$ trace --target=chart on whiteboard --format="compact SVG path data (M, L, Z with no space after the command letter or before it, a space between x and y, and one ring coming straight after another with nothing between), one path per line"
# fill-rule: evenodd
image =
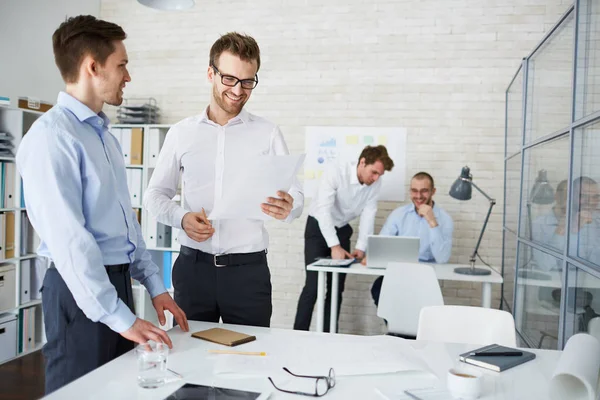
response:
M304 165L304 193L306 197L315 197L319 180L323 173L331 163L341 161L357 161L362 150L367 146L385 145L390 156L394 162L394 167L392 171L386 171L382 178L383 182L380 200L401 201L405 200L406 143L406 128L395 127L387 128L352 127L306 127L305 143L306 157Z

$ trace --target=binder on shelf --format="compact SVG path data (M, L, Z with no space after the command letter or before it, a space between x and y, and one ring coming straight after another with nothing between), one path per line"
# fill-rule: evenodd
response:
M10 259L15 257L15 212L6 212L5 215L5 258Z
M161 223L157 223L157 239L156 237L157 247L171 248L171 235L172 231L170 226L165 225Z
M4 208L5 186L6 188L5 179L5 163L1 161L0 166L0 208Z
M163 278L164 284L167 289L168 290L172 288L172 253L166 250L163 254Z
M148 248L154 248L158 247L157 242L157 227L158 223L157 223L156 219L151 216L150 213L147 213L148 217L147 219L146 234L145 240Z
M0 260L5 260L6 258L6 233L5 235L6 229L6 213L0 213Z
M21 263L20 275L21 305L31 301L31 260L23 260Z
M21 179L20 187L21 185L21 193L20 206L21 208L25 208L25 201L23 185L23 181Z
M15 179L16 171L14 163L4 163L3 174L3 208L15 208L14 194L15 184Z
M128 128L121 128L121 144L125 165L131 165L131 155L132 133L132 129Z
M148 160L146 160L149 168L155 168L157 163L158 156L164 140L165 135L161 135L160 129L156 128L148 128L148 134L146 139L148 144Z
M179 242L179 238L178 238L180 230L176 228L172 228L171 237L171 243L169 247L173 249L179 250L180 246Z
M143 128L131 128L131 139L130 162L131 165L143 165Z
M137 207L141 207L142 203L142 169L131 169L131 168L127 170L128 181L130 182L129 188L130 192L130 198L132 206Z

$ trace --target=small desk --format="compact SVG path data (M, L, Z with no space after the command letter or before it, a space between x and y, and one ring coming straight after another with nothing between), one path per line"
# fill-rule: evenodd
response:
M484 373L484 387L480 400L545 399L550 398L549 382L562 352L553 350L529 350L537 354L534 360L501 373L485 370L458 362L458 355L481 346L406 340L385 336L372 337L322 333L242 326L189 321L190 332L184 333L177 327L168 331L174 346L169 355L167 367L184 376L184 381L173 382L156 389L145 389L138 387L136 379L138 369L135 354L131 351L82 377L46 397L48 399L71 399L112 400L131 399L154 400L164 399L185 383L189 383L255 391L273 391L272 400L300 400L306 397L274 391L266 376L272 376L276 383L283 382L281 367L287 366L292 370L294 359L308 356L328 365L339 360L362 361L352 358L352 354L364 354L373 342L383 339L387 353L402 355L412 353L419 357L432 372L416 371L369 375L344 376L338 375L335 386L324 398L328 400L376 400L382 398L375 392L376 388L391 388L396 392L435 385L445 388L447 370L459 364L467 368L472 368ZM217 326L253 335L258 340L234 348L243 351L266 351L268 356L262 358L271 365L265 374L249 370L249 375L240 376L216 373L215 369L223 356L206 353L208 349L227 348L223 346L190 337L192 332L211 328ZM231 357L242 357L239 362L250 365L258 361L254 356L224 356Z
M325 295L326 283L326 272L332 272L332 293L337 293L340 273L362 275L383 276L385 273L385 269L373 268L369 268L358 263L354 263L349 267L332 267L316 266L314 263L307 266L307 271L318 271L317 304L317 332L323 332L324 322ZM469 267L471 265L422 263L420 264L431 265L434 269L438 280L442 280L472 282L478 282L482 284L482 307L491 308L491 284L500 284L504 281L501 275L487 267L478 266L478 268L483 268L491 270L491 274L482 276L458 274L453 271L458 267ZM331 296L330 332L337 332L337 312L338 304L337 296Z

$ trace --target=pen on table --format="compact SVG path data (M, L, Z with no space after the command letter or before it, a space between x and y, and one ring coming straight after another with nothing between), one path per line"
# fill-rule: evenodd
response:
M167 369L167 370L177 377L183 379L183 376L180 374L168 368Z
M219 350L209 349L208 351L209 353L218 354L226 354L243 355L264 356L268 355L267 354L266 352L253 352L245 351L225 350Z
M404 393L408 396L414 400L423 400L423 399L413 394L407 390L404 390Z
M474 352L470 353L470 356L521 356L524 354L520 351L507 351L501 352L485 351L483 352Z

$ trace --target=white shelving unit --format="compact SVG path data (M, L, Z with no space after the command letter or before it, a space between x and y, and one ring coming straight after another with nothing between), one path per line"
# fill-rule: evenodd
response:
M171 125L161 124L136 125L128 124L115 124L108 127L114 136L119 140L123 149L126 167L130 176L130 171L141 171L141 186L136 186L136 183L129 181L129 187L132 198L139 198L139 205L132 202L133 208L141 210L141 226L146 244L154 262L158 265L169 292L173 294L170 275L172 264L179 251L179 246L176 238L177 234L170 228L156 222L142 206L142 197L146 190L155 168L158 155L163 144L167 133ZM145 287L136 282L133 286L136 314L140 317L158 325L158 319L149 295ZM130 141L128 136L131 129L142 129L142 158L140 164L130 164L131 158L127 154ZM169 315L163 329L170 329L172 325L172 316ZM168 278L164 279L167 273Z
M26 211L22 204L21 179L15 165L15 157L2 156L0 162L5 166L10 165L9 169L2 168L1 183L3 197L6 190L12 191L11 206L0 208L0 214L4 215L5 223L0 227L1 246L6 246L4 254L8 251L12 253L11 257L0 258L0 311L0 363L39 349L43 346L45 339L42 313L40 288L43 277L37 272L45 270L45 259L37 257L35 253L39 239L25 217ZM12 135L13 153L15 153L22 138L34 122L43 113L30 110L0 106L0 131ZM27 224L27 231L22 231L23 224ZM10 219L13 225L11 230L11 225L5 222ZM12 241L12 249L7 246ZM22 237L22 233L28 236Z

